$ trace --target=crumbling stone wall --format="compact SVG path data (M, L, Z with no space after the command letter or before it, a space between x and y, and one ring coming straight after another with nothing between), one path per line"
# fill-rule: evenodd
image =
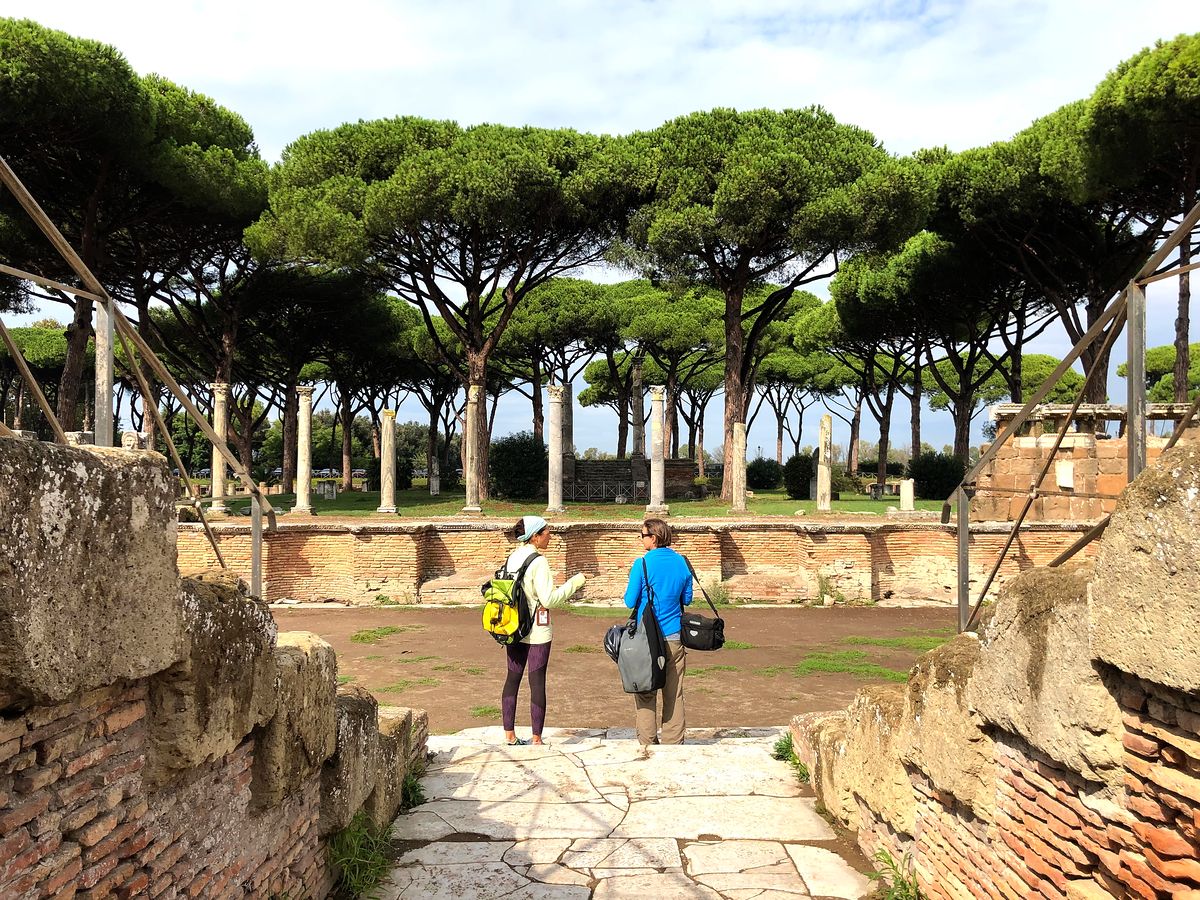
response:
M402 709L378 710L373 698L338 691L334 651L315 634L278 634L267 608L248 597L240 580L218 572L180 581L175 566L173 489L162 457L145 452L99 451L0 438L0 897L325 897L335 878L324 841L361 808L379 825L396 816L404 775L424 754L427 724L423 713ZM353 735L340 725L353 717Z
M864 690L846 711L797 717L792 726L795 746L812 771L815 790L832 814L855 832L865 853L885 849L898 860L907 856L924 891L932 897L1200 900L1200 645L1195 632L1200 606L1200 438L1186 438L1124 491L1095 559L1053 570L1033 569L1007 586L977 634L962 635L922 658L904 687Z

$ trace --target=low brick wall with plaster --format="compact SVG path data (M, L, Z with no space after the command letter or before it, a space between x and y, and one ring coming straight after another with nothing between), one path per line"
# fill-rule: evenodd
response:
M674 522L677 549L689 557L703 582L723 581L730 596L765 602L788 603L818 599L822 586L851 600L932 600L952 604L956 595L956 540L953 527L927 521L756 521L736 522ZM366 520L359 522L289 522L281 515L278 530L263 534L264 599L337 600L368 604L386 595L394 602L478 603L481 580L501 564L514 545L509 522L483 521L448 523ZM582 572L589 578L581 598L589 602L620 602L631 567L640 555L639 523L571 522L552 525L553 538L547 552L558 573ZM1048 563L1087 529L1080 523L1040 523L1023 528L1002 566L993 591L1025 569ZM971 526L971 583L982 585L1010 530L1004 523L981 523ZM235 521L217 521L212 526L228 566L245 578L250 576L249 525ZM180 523L178 533L179 566L185 572L216 566L216 557L201 526Z
M1011 582L976 634L964 634L919 660L906 685L864 689L846 711L798 716L791 727L797 752L810 768L815 789L830 813L855 833L869 856L881 849L906 862L928 896L938 898L1140 898L1144 900L1200 900L1200 646L1193 629L1200 616L1200 442L1186 438L1125 490L1095 559L1052 570L1036 568Z
M307 633L277 634L269 610L246 596L244 584L220 572L181 581L176 570L173 485L164 461L154 453L63 447L0 438L0 842L0 896L5 898L128 897L174 898L325 897L336 881L325 843L360 810L382 826L398 812L403 777L424 755L427 725L423 712L380 708L366 692L336 685L336 657L327 643Z

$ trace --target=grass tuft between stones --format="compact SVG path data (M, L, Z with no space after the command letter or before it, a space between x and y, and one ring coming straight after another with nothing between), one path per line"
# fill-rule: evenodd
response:
M352 643L373 644L384 638L394 634L423 629L424 625L411 624L409 625L394 625L382 626L370 629L364 629L356 632L349 638Z
M329 861L339 876L334 896L352 898L369 895L372 890L384 880L392 866L391 849L387 828L377 827L361 810L346 828L332 836L328 845Z

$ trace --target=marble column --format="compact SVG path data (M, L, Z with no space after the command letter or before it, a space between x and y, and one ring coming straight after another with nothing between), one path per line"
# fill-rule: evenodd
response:
M665 502L664 429L664 387L654 385L651 389L651 412L650 416L651 436L651 480L650 501L646 508L647 513L667 514L669 509Z
M729 474L731 478L731 498L732 502L731 511L735 513L745 513L747 508L746 455L747 436L745 423L738 422L733 425L733 447L732 470Z
M482 512L480 501L480 487L476 478L474 454L475 446L475 435L481 390L480 385L471 385L468 389L462 456L466 493L466 504L462 511L468 514L478 514Z
M905 479L900 482L900 511L910 512L915 510L915 482L913 478Z
M832 458L832 415L826 414L820 420L818 467L817 478L817 510L827 512L831 510Z
M312 408L314 387L302 385L297 387L298 396L297 431L296 501L291 511L292 515L312 515L311 498L312 472L311 454L312 446Z
M569 396L562 385L549 385L547 389L549 401L548 505L546 512L550 514L560 514L565 512L562 501L563 473L564 415L564 395Z
M114 322L104 303L96 303L94 309L94 342L95 354L94 377L94 444L101 447L112 447L114 443L113 402L114 380ZM156 398L142 398L147 403L156 403Z
M225 486L226 460L215 444L212 449L211 470L211 495L214 500L209 510L215 514L223 514L228 511L223 501L226 495ZM212 427L221 442L226 444L228 420L227 408L228 404L229 384L219 382L210 384L213 395L213 416Z
M395 429L396 410L383 410L381 420L380 502L377 512L394 514L396 510L395 495L396 473Z
M440 461L435 453L434 457L432 458L428 472L428 486L430 496L440 496Z

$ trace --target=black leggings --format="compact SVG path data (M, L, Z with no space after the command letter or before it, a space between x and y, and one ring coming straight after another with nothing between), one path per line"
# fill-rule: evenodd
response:
M516 643L507 647L507 674L502 694L502 712L503 726L506 732L514 731L518 691L523 673L528 667L530 694L532 734L540 737L544 726L547 702L546 691L546 677L551 646L550 642L543 644L532 644Z

